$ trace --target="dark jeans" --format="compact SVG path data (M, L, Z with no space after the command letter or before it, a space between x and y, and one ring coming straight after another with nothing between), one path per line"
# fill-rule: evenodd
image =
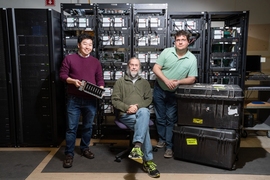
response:
M97 107L96 99L87 99L71 96L68 97L67 106L67 119L66 138L66 142L65 155L69 154L73 156L74 156L74 151L78 126L81 115L82 117L82 131L81 133L82 135L80 143L80 149L83 150L89 148L90 140L91 140L92 132L93 121L95 117Z
M155 123L157 128L157 132L159 136L159 142L165 142L166 144L166 149L172 149L173 145L172 141L173 135L173 129L174 125L177 121L177 102L175 94L175 92L164 91L158 84L156 81L154 88L153 94L154 106L156 117L156 121Z

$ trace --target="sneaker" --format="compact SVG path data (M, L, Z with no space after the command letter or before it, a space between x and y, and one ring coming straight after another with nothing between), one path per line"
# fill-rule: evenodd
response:
M134 147L131 151L128 157L133 160L140 163L143 163L143 159L142 159L144 154L143 153L139 147Z
M167 143L163 142L158 142L156 145L156 147L161 148L165 147L165 144Z
M171 158L173 155L173 151L171 149L167 149L164 154L164 157L167 158Z
M89 159L93 159L94 158L94 154L88 149L87 149L83 150L83 151L81 155Z
M143 163L143 170L147 172L150 177L156 178L160 177L160 173L156 168L157 165L152 161L147 161Z
M68 168L72 167L73 160L73 156L71 155L66 155L65 160L63 162L63 166L64 168Z

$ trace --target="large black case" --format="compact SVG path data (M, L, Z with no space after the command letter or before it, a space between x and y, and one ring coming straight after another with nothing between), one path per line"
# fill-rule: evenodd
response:
M206 128L190 126L175 126L173 131L174 135L174 158L211 166L232 170L236 169L236 160L240 145L240 137L239 133L235 130Z
M178 125L196 126L209 127L221 128L234 129L239 129L242 123L243 99L244 98L242 90L238 85L232 85L210 84L201 84L197 83L192 85L182 85L177 88L176 94L177 98L178 114Z

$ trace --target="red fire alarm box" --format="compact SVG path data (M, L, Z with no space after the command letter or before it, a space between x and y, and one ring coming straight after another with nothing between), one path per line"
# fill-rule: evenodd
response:
M55 6L55 0L45 0L45 5L48 6Z

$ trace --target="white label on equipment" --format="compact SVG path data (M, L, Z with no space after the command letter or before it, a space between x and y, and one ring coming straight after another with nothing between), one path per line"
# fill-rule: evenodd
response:
M236 108L231 108L231 106L229 106L228 109L228 115L232 115L239 116L238 111L238 109Z

